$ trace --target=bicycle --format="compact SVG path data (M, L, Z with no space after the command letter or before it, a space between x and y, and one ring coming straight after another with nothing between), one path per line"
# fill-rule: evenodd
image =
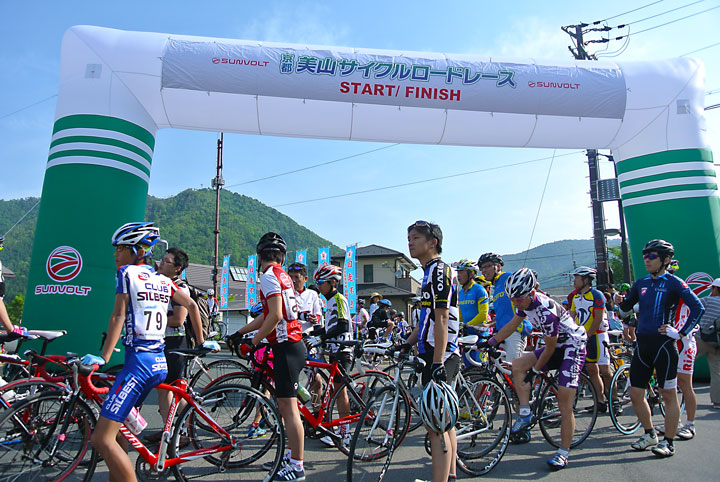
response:
M265 396L250 387L235 385L218 386L199 395L187 389L187 380L181 379L169 384L160 384L157 388L172 391L174 396L157 451L153 454L125 424L121 426L120 433L139 454L136 469L144 479L157 479L172 471L175 478L182 481L203 477L211 477L215 480L270 480L279 468L284 450L284 430L277 409ZM100 407L102 394L107 393L109 387L99 388L93 384L93 377L112 379L113 375L95 374L96 367L82 366L76 358L69 364L74 372L72 388L42 393L11 407L0 419L0 433L6 449L0 456L4 469L3 474L26 474L42 470L44 478L49 470L55 470L52 480L61 480L77 469L90 447L90 436L96 420L89 403ZM269 436L265 439L245 440L242 434L257 410L263 414ZM97 464L95 451L89 462L82 465L86 470L84 480L90 480ZM188 355L200 355L208 350L177 349L173 351ZM187 404L175 421L180 400L184 400ZM269 468L263 468L264 462L271 462ZM180 452L188 444L190 451Z
M222 319L220 313L215 313L210 316L210 338L214 340L220 340L224 339L227 334L228 330L228 323Z
M510 441L514 443L526 443L530 441L530 434L533 427L537 424L547 442L554 447L560 447L560 436L561 418L557 398L558 390L556 376L543 371L534 380L531 386L530 397L530 409L533 416L531 425L521 433L511 434ZM573 412L575 420L575 428L570 448L575 447L581 444L591 433L597 418L597 395L595 389L587 375L581 372L573 404ZM484 369L489 372L487 376L505 387L508 397L512 398L514 405L518 407L519 403L512 377L512 372L499 361L501 354L495 347L487 349L489 361Z

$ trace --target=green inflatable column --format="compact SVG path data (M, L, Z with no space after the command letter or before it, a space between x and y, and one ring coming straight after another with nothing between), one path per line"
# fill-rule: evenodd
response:
M685 280L693 291L700 297L709 295L711 280L720 276L720 202L712 153L709 149L683 149L655 153L623 160L617 163L618 177L630 244L634 272L636 279L647 276L642 256L642 248L648 240L659 238L667 240L674 245L680 269L676 274ZM705 378L709 375L707 363L704 357L696 361L695 377Z
M76 114L58 118L54 125L33 247L24 315L24 326L36 329L66 329L69 335L52 342L52 353L76 352L82 355L87 352L98 353L102 332L106 330L114 302L115 282L114 248L111 244L111 236L122 223L144 219L155 133L128 120L102 115Z

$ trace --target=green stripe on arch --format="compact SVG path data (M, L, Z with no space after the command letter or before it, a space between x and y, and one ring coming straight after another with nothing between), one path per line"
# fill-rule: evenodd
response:
M708 149L681 149L679 150L664 151L632 158L617 162L616 166L618 175L624 174L635 170L667 164L693 162L705 162L709 163L709 168L712 168L713 158L712 152Z
M623 201L641 197L672 192L680 192L685 191L717 189L717 183L703 183L701 184L693 184L669 186L641 191L625 194L622 197Z
M59 145L71 143L87 143L107 145L121 148L132 152L146 159L150 163L152 163L152 158L150 154L134 145L126 142L115 139L95 136L70 136L57 139L50 144L50 148L52 148Z
M635 185L656 181L679 178L689 177L708 176L715 177L717 173L713 170L689 170L691 171L669 172L632 179L620 183L620 187L623 188Z
M129 158L116 154L102 151L86 150L81 150L72 150L62 151L51 154L48 158L48 162L55 159L65 157L93 157L114 160L134 167L144 172L149 176L150 174L150 169L146 166L139 162Z
M77 114L60 118L55 123L53 129L53 135L62 130L78 128L87 128L108 130L122 133L135 138L147 145L153 151L155 139L152 133L138 125L123 119L107 116L88 114Z

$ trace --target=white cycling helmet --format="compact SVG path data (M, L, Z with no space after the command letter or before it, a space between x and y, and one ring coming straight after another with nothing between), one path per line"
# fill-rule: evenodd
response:
M581 266L577 268L570 274L586 277L585 276L595 279L597 275L597 271L596 269L585 266Z
M143 245L147 247L152 247L159 241L159 229L152 222L134 222L127 223L117 229L112 238L112 246L132 246Z
M531 269L527 268L521 268L508 277L508 278L505 284L505 295L511 298L518 298L527 295L533 291L537 283L536 277Z
M452 387L443 382L437 383L431 380L424 389L421 397L420 406L420 413L423 423L427 429L438 434L447 432L455 426L459 411L459 405L457 395Z
M313 276L314 280L317 282L326 282L331 280L335 280L339 283L342 279L342 269L338 266L326 264L318 267Z
M214 289L210 288L211 289L208 289L206 293L207 293L208 296L214 296Z

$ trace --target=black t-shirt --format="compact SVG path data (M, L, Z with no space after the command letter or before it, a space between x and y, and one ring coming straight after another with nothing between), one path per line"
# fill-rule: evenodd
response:
M386 309L378 308L374 312L370 321L367 326L372 328L375 327L387 327L387 322L389 318L388 314Z

